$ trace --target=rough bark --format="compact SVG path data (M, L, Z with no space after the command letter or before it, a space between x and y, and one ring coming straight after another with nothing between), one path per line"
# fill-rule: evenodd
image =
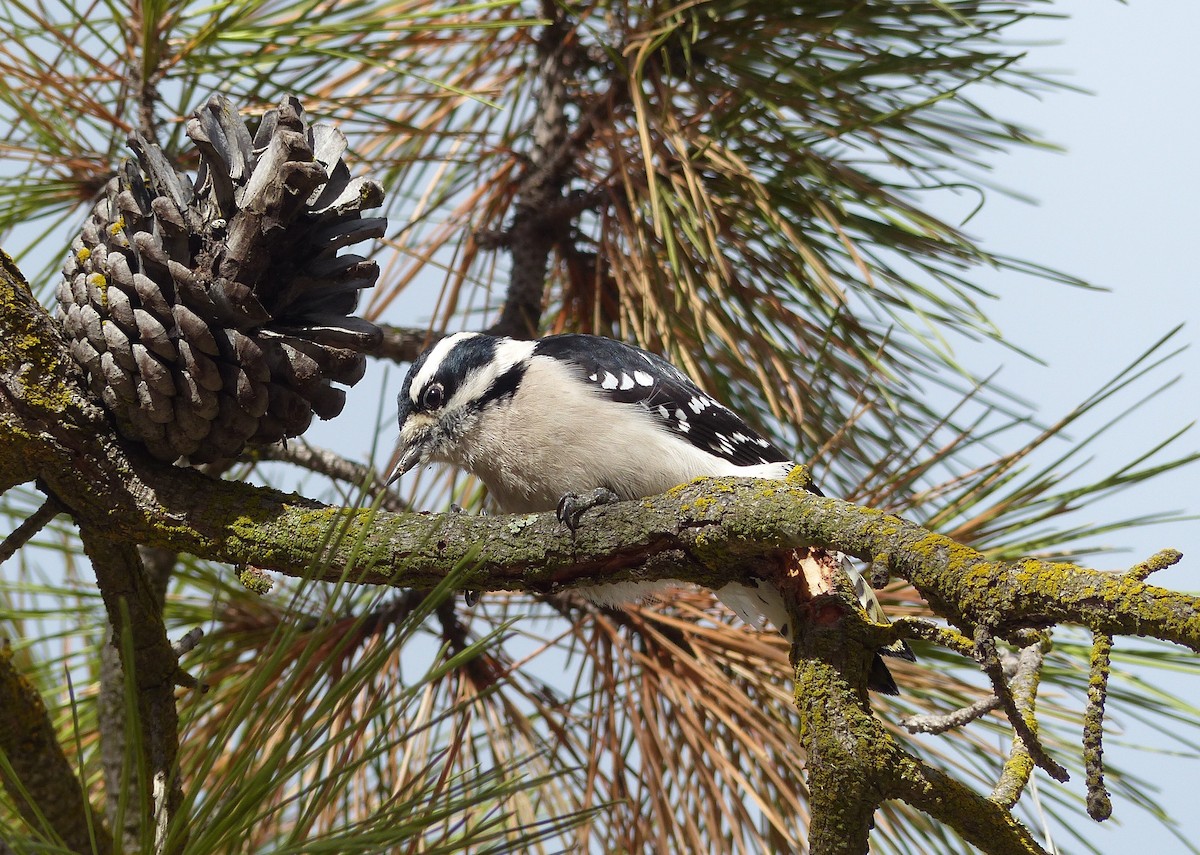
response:
M40 695L33 686L14 666L12 650L5 645L0 651L0 753L13 774L12 778L0 768L0 779L21 814L32 828L48 827L54 831L72 852L105 855L113 851L113 843L98 814L86 799L82 783L58 742L55 729Z
M101 760L105 785L105 817L109 828L120 833L125 848L133 852L138 848L142 833L142 812L136 808L142 789L149 791L149 785L139 781L137 775L131 774L128 753L129 741L125 680L118 640L110 627L107 643L100 650L100 687L97 701ZM164 549L144 548L137 551L157 608L160 612L176 557L175 553ZM147 714L159 719L164 716L175 717L173 697L170 706L141 711L140 719L145 722ZM165 704L166 698L157 692L155 696L157 704ZM126 808L122 815L120 808L122 797L125 801ZM174 799L181 795L177 782ZM108 570L120 572L119 566ZM126 553L125 560L133 558ZM121 827L117 828L120 815Z

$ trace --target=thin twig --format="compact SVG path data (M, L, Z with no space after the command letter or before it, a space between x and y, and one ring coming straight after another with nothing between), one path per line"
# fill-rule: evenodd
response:
M43 504L12 531L0 544L0 564L11 557L27 542L47 525L57 515L64 512L65 508L53 497L47 497Z
M1180 551L1173 549L1165 549L1158 552L1147 560L1136 565L1128 571L1127 575L1131 578L1143 582L1153 573L1177 564L1184 557Z
M197 627L191 630L178 640L172 644L172 648L177 657L181 657L195 648L203 638L204 632L201 628Z
M922 618L900 617L885 628L883 640L885 644L901 639L920 639L938 645L972 659L977 659L975 643L954 628L942 627Z
M249 453L258 459L289 463L328 477L334 480L371 489L383 481L374 467L348 459L330 450L316 447L301 440L297 441L275 443L255 448ZM399 513L409 511L409 506L394 493L385 489L381 506L387 511Z
M913 715L899 720L900 725L912 733L940 734L952 729L964 726L1001 706L1001 700L993 693L965 707L942 714ZM1020 661L1018 657L1010 654L1002 657L1002 665L1006 678L1011 680L1017 672Z
M1037 736L1035 711L1040 669L1044 652L1041 644L1030 644L1020 652L1017 672L1010 685L1006 683L993 638L988 630L981 627L976 634L976 645L980 652L983 668L992 681L994 692L1014 729L1013 748L990 798L1003 806L1011 808L1015 804L1028 781L1035 765L1061 783L1070 779L1066 769L1049 757Z
M1084 718L1083 741L1083 752L1087 789L1086 805L1089 816L1098 822L1108 819L1112 813L1112 803L1104 783L1103 748L1103 721L1113 642L1112 636L1105 633L1096 632L1094 637L1090 660L1090 670L1087 694L1088 702Z
M990 695L969 705L945 714L930 714L909 716L900 720L899 724L911 733L925 733L937 735L952 729L962 727L996 709L1001 705L1000 699L994 695Z
M372 354L378 358L390 360L397 363L411 363L427 348L442 338L443 334L424 328L399 327L381 324L380 328L383 334L380 344Z
M207 693L211 688L210 684L200 680L192 674L182 668L178 668L173 677L173 682L175 686L183 688L197 690L202 693Z

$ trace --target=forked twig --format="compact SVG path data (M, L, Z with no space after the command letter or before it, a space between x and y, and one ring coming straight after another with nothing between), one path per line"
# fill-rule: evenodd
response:
M995 639L986 627L978 627L976 633L976 643L983 669L992 681L993 690L1014 729L1013 747L991 796L992 800L1010 808L1019 798L1035 766L1040 767L1056 780L1062 783L1070 779L1066 769L1048 755L1037 737L1035 711L1040 668L1044 652L1044 636L1030 632L1032 643L1027 644L1020 653L1017 673L1010 686L1006 681L995 646Z

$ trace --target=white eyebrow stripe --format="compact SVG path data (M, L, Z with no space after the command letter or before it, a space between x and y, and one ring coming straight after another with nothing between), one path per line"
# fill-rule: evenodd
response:
M416 404L419 395L435 374L448 354L461 342L480 334L475 332L459 332L443 338L433 347L420 371L415 375L410 386L409 393L411 400Z

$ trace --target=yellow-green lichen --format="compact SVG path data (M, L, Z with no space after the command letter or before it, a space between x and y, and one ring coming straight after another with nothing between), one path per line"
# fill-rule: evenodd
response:
M807 490L813 485L813 479L810 471L808 467L804 465L795 465L789 472L785 479L788 484L798 486Z
M273 586L273 581L268 572L261 568L251 565L238 565L238 580L246 589L261 596L270 592Z
M254 517L243 514L234 518L228 527L235 540L252 541L259 539L261 528L265 521L265 517Z
M96 288L100 296L100 303L103 308L107 308L108 302L108 283L106 277L99 273L93 272L87 276L87 283Z
M90 258L92 251L86 247L81 247L76 253L76 257L79 262L86 262Z
M671 498L676 498L692 484L701 479L695 479L694 481L678 485L669 489L664 495Z
M45 311L34 299L27 283L13 260L0 249L0 317L3 321L0 325L0 368L19 381L22 388L22 399L27 406L47 412L60 413L68 409L73 401L71 390L61 382L62 368L60 357L62 352Z

